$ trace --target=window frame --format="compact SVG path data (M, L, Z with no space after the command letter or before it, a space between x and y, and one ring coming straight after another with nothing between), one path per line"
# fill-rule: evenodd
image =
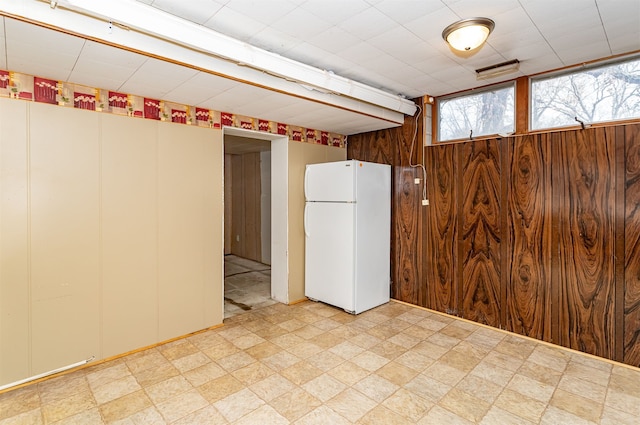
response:
M442 144L455 142L491 138L499 135L499 133L491 133L479 135L474 135L470 138L456 138L441 140L441 110L442 102L453 99L467 97L489 92L500 90L506 88L511 88L513 92L513 127L512 132L516 132L517 122L518 105L517 88L517 80L513 79L460 92L454 93L436 98L434 119L433 123L437 129L433 133L435 137L434 144Z
M572 129L582 127L579 122L558 126L533 128L533 121L534 107L533 109L534 95L533 86L536 81L543 81L566 76L595 69L604 68L627 62L640 61L640 54L632 54L623 56L595 61L587 64L583 64L572 66L558 70L545 72L527 77L528 81L528 87L527 118L528 122L527 133L536 133L560 130ZM632 122L636 122L640 120L640 116L635 117L588 122L583 123L592 126L602 126Z

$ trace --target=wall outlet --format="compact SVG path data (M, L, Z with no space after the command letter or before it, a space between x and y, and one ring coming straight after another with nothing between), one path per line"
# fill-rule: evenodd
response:
M422 201L422 205L424 206L428 206L429 204L429 200L427 199L423 199Z
M240 240L240 236L238 235L236 235L236 242L239 242Z
M420 184L421 179L419 178L415 178L414 180L414 184L418 185L419 184Z

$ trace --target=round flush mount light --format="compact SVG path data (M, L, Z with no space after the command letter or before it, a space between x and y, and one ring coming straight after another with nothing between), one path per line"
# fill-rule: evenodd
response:
M443 39L456 50L463 51L467 51L475 49L484 43L489 35L495 27L494 21L490 19L481 17L475 17L458 21L448 26L443 30L442 35Z

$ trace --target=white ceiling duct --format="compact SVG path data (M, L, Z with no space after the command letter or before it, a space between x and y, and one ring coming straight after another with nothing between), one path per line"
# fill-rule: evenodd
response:
M11 2L3 7L4 11L32 21L49 25L77 34L153 55L177 60L189 65L202 67L203 61L194 60L199 53L209 56L206 68L213 72L249 83L285 92L400 123L404 120L402 114L414 115L416 109L415 103L407 99L312 66L307 65L264 50L224 35L205 27L177 17L140 2L131 0L112 0L106 1L84 0L59 0L56 8L52 9L47 3L23 0ZM148 39L158 38L164 41L161 52L157 50L157 40ZM217 65L212 65L211 56L218 60ZM96 19L102 21L105 25L96 25Z

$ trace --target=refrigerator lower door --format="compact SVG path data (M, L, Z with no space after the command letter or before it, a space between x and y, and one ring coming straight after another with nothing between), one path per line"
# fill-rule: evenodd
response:
M355 262L354 235L354 223L356 207L354 203L332 203L308 202L305 208L305 295L309 298L342 308L347 311L351 312L355 311L354 285Z

